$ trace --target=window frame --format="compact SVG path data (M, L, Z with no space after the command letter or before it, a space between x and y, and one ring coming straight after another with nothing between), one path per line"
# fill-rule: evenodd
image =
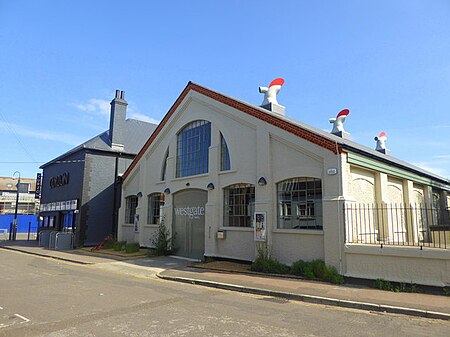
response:
M29 193L30 191L31 185L32 184L28 183L21 182L17 184L17 187L16 187L19 192L20 193L24 193L22 194Z
M147 224L152 225L158 225L160 224L162 215L161 214L161 208L164 206L165 202L165 197L164 193L160 192L154 192L156 193L152 193L147 196Z
M169 155L169 148L167 148L166 153L163 160L161 172L161 181L165 181L167 177L167 162Z
M224 205L223 210L223 221L224 227L230 227L253 228L253 221L255 209L255 185L244 183L238 183L223 188Z
M125 198L125 224L134 224L134 220L136 213L136 209L138 205L138 197L134 195L130 195Z
M209 149L211 145L211 122L204 120L196 120L184 126L177 135L177 145L176 168L176 178L187 177L207 173L209 172Z
M278 182L276 187L277 199L277 229L302 230L323 230L323 202L322 179L313 177L294 177Z
M220 133L221 140L220 149L220 171L227 171L231 170L231 163L228 145L222 133Z

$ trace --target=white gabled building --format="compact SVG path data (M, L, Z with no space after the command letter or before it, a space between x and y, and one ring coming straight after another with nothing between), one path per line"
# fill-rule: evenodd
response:
M450 284L450 232L448 215L450 182L378 151L372 150L350 141L340 124L336 136L284 116L284 108L272 100L262 107L243 102L196 84L190 81L123 176L122 201L119 218L119 240L139 242L141 246L152 247L152 238L162 218L171 232L177 255L199 259L207 256L252 261L257 255L255 240L265 241L276 259L288 264L300 259L306 260L321 259L344 275L365 278L382 278L390 280L443 286ZM348 111L337 117L340 123ZM261 92L271 92L268 87Z

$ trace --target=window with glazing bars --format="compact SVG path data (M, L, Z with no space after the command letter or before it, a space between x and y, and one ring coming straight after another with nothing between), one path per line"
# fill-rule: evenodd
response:
M224 188L224 226L245 227L252 227L253 224L255 193L255 189L254 185L248 184L237 184Z
M177 140L177 156L176 177L182 177L196 175L208 172L209 148L211 144L211 122L200 120L191 123L184 128L178 135Z
M137 196L128 196L130 197L126 197L125 214L125 223L130 224L134 223L134 217L135 217L138 200Z
M161 207L164 206L165 198L163 193L155 193L148 195L148 205L147 224L160 224L161 216Z
M221 135L221 155L220 170L223 171L230 170L230 158L227 144L222 134Z
M303 177L286 180L277 184L278 206L278 228L285 229L323 229L322 212L322 188L320 179Z
M165 181L166 177L167 164L167 160L169 156L169 149L167 149L165 156L163 160L163 164L161 174L161 181Z

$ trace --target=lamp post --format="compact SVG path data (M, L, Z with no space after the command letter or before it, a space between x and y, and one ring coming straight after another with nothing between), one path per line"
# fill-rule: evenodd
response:
M13 179L14 179L16 174L18 174L18 182L16 186L17 187L17 191L15 209L13 224L13 227L11 231L10 234L10 240L11 238L11 233L12 231L12 240L14 241L16 240L17 226L18 228L17 219L18 207L19 199L19 195L20 177L20 173L19 171L15 171L13 174Z

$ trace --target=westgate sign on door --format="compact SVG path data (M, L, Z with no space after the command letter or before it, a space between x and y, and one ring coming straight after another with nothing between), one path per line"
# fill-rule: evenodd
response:
M187 207L175 208L174 210L176 215L179 216L188 216L190 220L191 219L197 219L201 217L199 216L204 216L205 210L205 208L201 206L195 206L193 207Z

